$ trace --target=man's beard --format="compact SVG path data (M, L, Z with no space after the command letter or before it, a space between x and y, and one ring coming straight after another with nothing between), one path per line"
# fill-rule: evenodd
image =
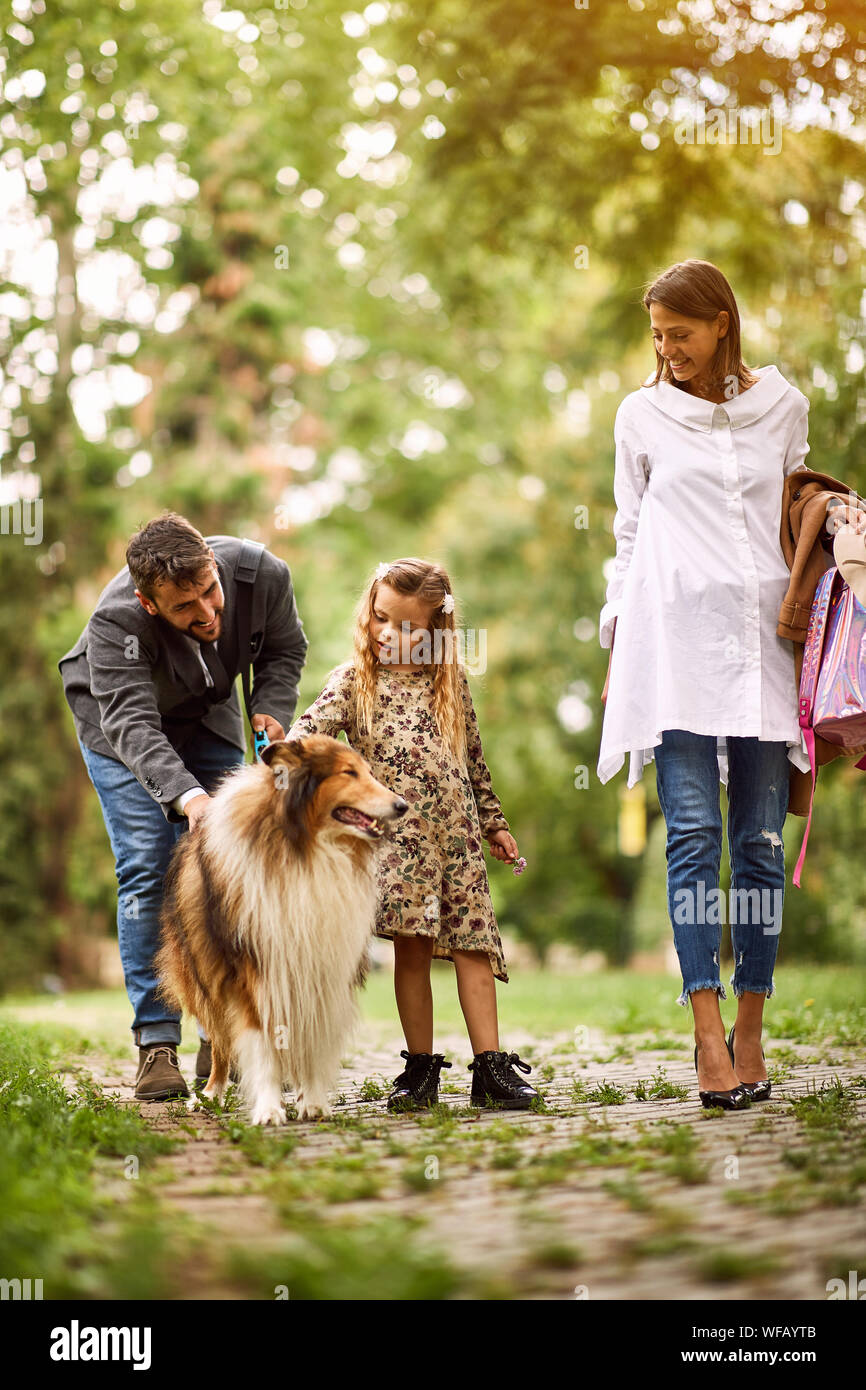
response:
M198 640L203 641L215 640L216 635L221 629L221 621L223 610L218 610L215 615L213 631L203 632L199 625L193 625L188 631L188 635Z

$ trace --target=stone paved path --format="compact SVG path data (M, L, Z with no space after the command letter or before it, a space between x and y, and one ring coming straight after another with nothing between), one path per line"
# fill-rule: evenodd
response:
M376 1079L384 1089L400 1068L399 1039L366 1025L340 1077L341 1115L363 1122L360 1133L289 1121L302 1138L285 1164L302 1166L342 1152L363 1153L385 1179L376 1197L325 1207L332 1219L422 1213L418 1247L444 1250L454 1265L495 1281L507 1297L553 1299L824 1300L830 1275L866 1274L866 1219L863 1198L866 1049L823 1049L778 1041L768 1046L768 1067L778 1069L772 1100L741 1113L709 1118L699 1105L692 1060L681 1040L664 1051L641 1051L640 1039L605 1037L598 1053L591 1038L580 1053L569 1035L541 1041L514 1032L510 1044L533 1063L532 1081L545 1093L550 1113L469 1112L464 1038L443 1038L438 1044L454 1062L440 1099L454 1114L454 1124L422 1128L413 1117L387 1115L384 1099L363 1101L358 1095L365 1080ZM158 1161L160 1200L170 1208L190 1213L216 1235L262 1251L278 1248L286 1233L267 1195L258 1190L249 1162L210 1115L197 1111L187 1117L197 1140ZM844 1131L825 1138L823 1151L790 1102L841 1081L853 1102ZM92 1054L78 1060L110 1093L133 1105L134 1064ZM631 1089L661 1069L668 1081L688 1087L686 1099L636 1100ZM624 1089L627 1103L612 1106L574 1098L575 1079L590 1092L603 1081ZM176 1130L180 1122L170 1106L151 1104L141 1110L159 1129ZM594 1137L597 1152L556 1162L557 1152ZM631 1145L621 1161L599 1158L599 1140ZM210 1284L205 1270L191 1297L235 1296ZM786 1204L770 1203L767 1195L782 1182L793 1184ZM406 1164L434 1175L411 1185L405 1181ZM860 1192L841 1201L859 1164ZM644 1142L655 1143L644 1169L635 1162ZM195 1058L181 1054L182 1069L191 1081ZM673 1146L668 1156L657 1149L663 1135ZM671 1137L671 1123L688 1131Z

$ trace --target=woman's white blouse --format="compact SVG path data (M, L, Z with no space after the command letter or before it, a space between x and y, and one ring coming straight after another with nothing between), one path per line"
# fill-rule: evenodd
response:
M597 771L601 784L610 780L630 753L628 788L640 780L666 728L716 736L720 780L727 786L726 735L787 742L789 760L804 771L810 766L799 725L793 642L777 637L778 614L791 578L780 545L781 503L784 477L806 465L808 401L773 365L759 369L754 386L719 405L665 382L633 391L621 402L615 420L615 561L598 627L601 646L609 649L615 619L616 629Z

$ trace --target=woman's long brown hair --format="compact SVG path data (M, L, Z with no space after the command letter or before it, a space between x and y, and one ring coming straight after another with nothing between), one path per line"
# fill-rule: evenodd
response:
M646 288L642 302L647 311L654 302L686 317L712 322L723 309L728 315L727 335L720 339L710 369L710 386L723 392L735 377L738 390L747 388L759 379L743 360L741 353L741 333L739 311L731 286L720 270L712 263L697 259L689 259L671 266ZM655 385L662 379L682 390L688 390L688 383L676 381L670 366L656 348L657 368L654 380L641 385Z
M380 663L370 635L370 624L379 584L383 582L403 596L418 599L432 609L427 629L431 632L431 655L436 656L436 631L444 632L440 639L442 659L434 659L426 669L432 670L434 715L440 734L461 764L466 759L466 726L462 694L463 668L458 658L457 637L457 608L446 614L441 607L446 595L452 593L450 580L443 566L412 557L395 560L381 578L371 577L356 607L353 637L357 723L360 732L370 734Z

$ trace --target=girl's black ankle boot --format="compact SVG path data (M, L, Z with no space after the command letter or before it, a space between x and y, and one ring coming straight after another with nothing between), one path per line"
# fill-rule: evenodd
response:
M470 1098L471 1105L501 1107L507 1109L528 1109L539 1093L516 1073L515 1066L527 1074L532 1068L521 1060L517 1054L495 1051L486 1051L475 1055L468 1069L474 1072Z
M394 1089L388 1098L387 1107L388 1111L395 1111L434 1106L438 1103L438 1088L440 1071L443 1067L450 1068L453 1064L446 1061L443 1054L413 1053L402 1050L400 1056L406 1059L406 1069L393 1081Z

